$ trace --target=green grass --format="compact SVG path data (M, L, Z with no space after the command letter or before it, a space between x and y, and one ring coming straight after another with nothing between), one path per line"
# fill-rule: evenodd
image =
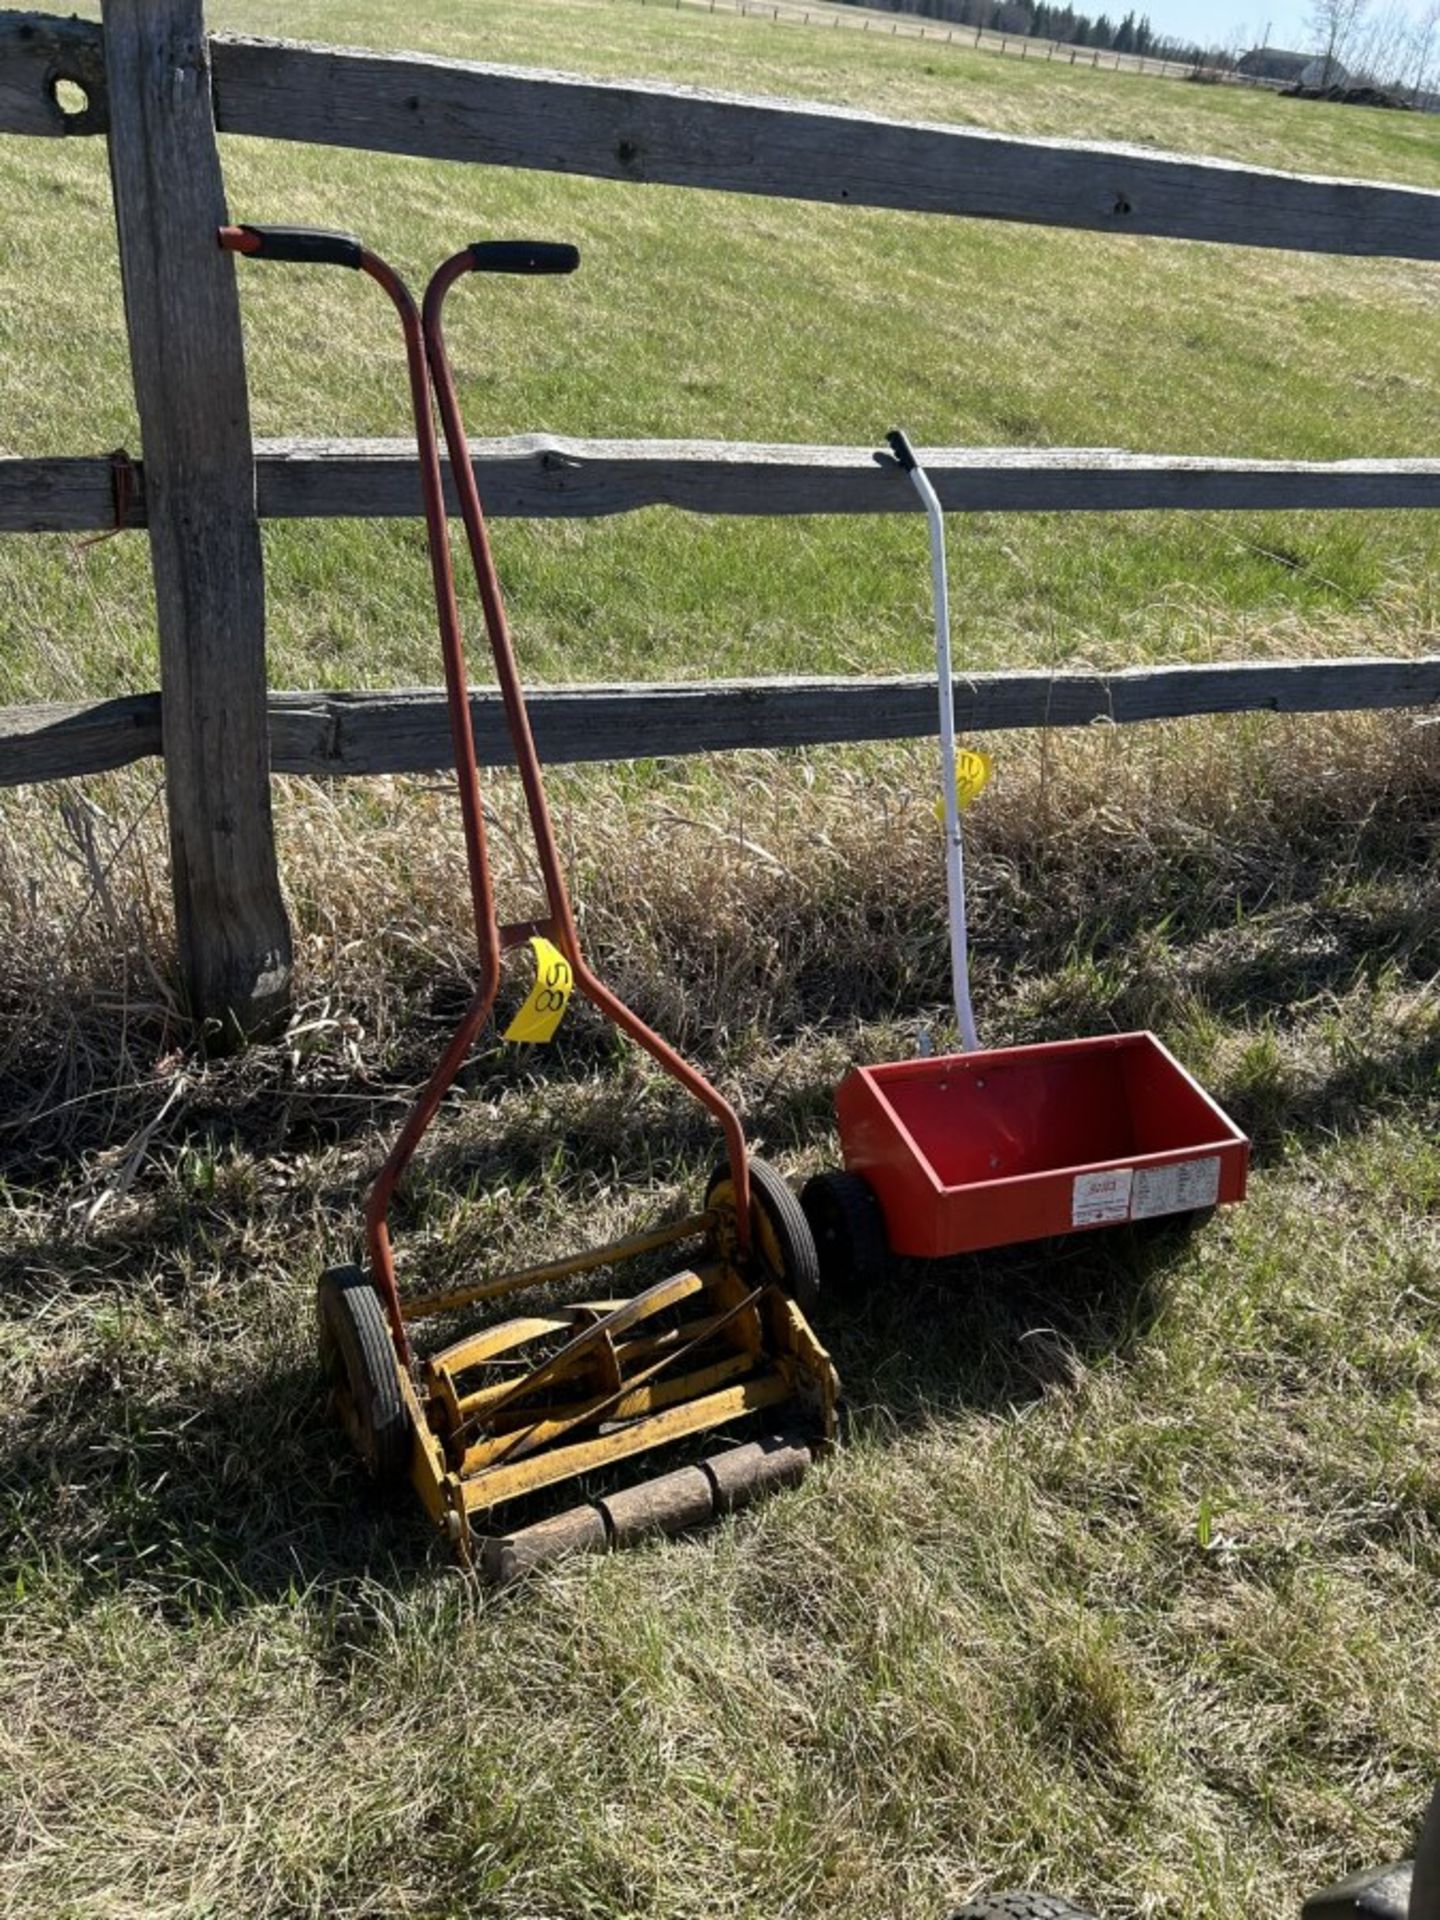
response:
M1436 1467L1440 922L1431 854L1440 780L1429 738L1408 723L1241 721L1002 746L1001 777L971 814L978 1008L992 1043L1152 1024L1254 1135L1250 1200L1192 1237L1108 1235L905 1274L866 1304L828 1303L823 1321L853 1408L850 1443L799 1491L695 1539L559 1568L498 1599L457 1578L415 1512L367 1496L318 1397L310 1351L313 1275L353 1247L359 1194L464 996L466 937L449 796L425 783L281 784L283 848L303 959L294 1039L205 1069L175 1054L154 970L164 855L141 780L99 783L76 811L17 842L4 893L26 934L7 965L0 1103L17 1116L0 1140L1 1717L9 1911L170 1914L930 1916L984 1884L1064 1888L1111 1916L1290 1911L1306 1884L1405 1847L1434 1760L1440 1488ZM908 1052L921 1023L944 1038L946 977L928 752L764 758L556 784L593 954L640 1008L719 1072L763 1150L796 1179L835 1158L829 1091L849 1061ZM398 1237L405 1277L432 1285L640 1224L698 1190L715 1147L694 1114L577 1013L543 1056L484 1046L406 1187ZM519 799L507 780L492 795L507 900L520 903ZM87 837L106 886L95 898L80 853Z
M1426 271L1397 263L1332 261L652 189L227 139L224 143L231 207L242 216L353 225L415 276L474 233L534 231L577 239L586 263L574 282L469 290L455 302L454 339L470 430L875 443L898 420L922 443L1086 445L1300 458L1430 453L1439 365ZM1143 141L1277 164L1440 183L1440 136L1431 117L1333 110L1174 81L1033 67L987 55L642 7L629 0L429 8L412 33L409 8L221 8L219 23L587 68L809 94L902 113L1027 131ZM1419 647L1434 622L1435 528L1425 515L969 518L957 529L955 564L965 657L982 665ZM601 523L503 527L499 544L528 667L540 679L919 667L928 653L918 529L905 518L701 522L659 511ZM96 452L135 440L100 144L8 141L0 155L0 217L7 235L0 346L12 368L3 443L14 452ZM267 529L272 679L282 685L410 685L437 677L419 526L283 525ZM264 434L405 433L405 394L386 313L373 290L323 270L241 268L256 428ZM11 544L6 554L7 624L24 642L0 651L0 700L108 694L154 684L142 543L118 540L84 554L54 540Z
M207 1066L179 1051L157 768L0 799L0 1913L89 1916L493 1916L498 1920L933 1920L981 1886L1048 1885L1117 1920L1293 1913L1302 1888L1405 1848L1434 1766L1440 1608L1440 1051L1439 730L1394 720L1251 718L996 741L997 778L969 816L977 1012L992 1043L1152 1025L1255 1137L1251 1198L1198 1232L1014 1249L824 1310L852 1410L850 1442L798 1491L692 1539L560 1567L501 1598L466 1583L413 1512L370 1497L320 1401L312 1354L314 1275L354 1249L360 1196L466 995L470 964L452 799L441 781L277 782L278 830L299 958L295 1028L283 1043ZM1142 244L541 179L226 142L237 214L354 223L414 271L486 227L578 237L588 265L570 285L494 291L456 326L471 427L861 441L903 418L921 439L1109 444L1282 455L1433 452L1434 330L1420 270ZM568 772L554 786L591 954L742 1103L759 1149L797 1179L836 1158L830 1091L845 1067L947 1035L932 753L921 745ZM642 7L627 1L266 7L223 8L224 25L852 100L888 110L1437 183L1436 123ZM969 656L986 663L1421 647L1434 623L1435 535L1422 516L960 521L952 547ZM914 522L727 523L657 513L593 526L497 529L526 665L549 678L925 664L924 548ZM540 1257L694 1197L715 1145L684 1104L577 1011L542 1055L482 1045L403 1193L398 1241L407 1282ZM0 142L5 444L29 452L134 446L100 151ZM436 679L418 527L267 529L274 681L378 685ZM6 542L0 699L99 694L154 681L143 543ZM402 433L401 391L378 307L351 278L241 270L260 431ZM514 782L489 789L507 913L532 885Z

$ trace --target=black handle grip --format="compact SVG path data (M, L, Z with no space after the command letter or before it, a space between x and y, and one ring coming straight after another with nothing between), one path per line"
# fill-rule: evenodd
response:
M579 250L571 244L516 240L473 243L469 249L472 271L533 275L571 273L580 265Z
M254 257L297 263L339 265L358 270L362 264L362 244L353 234L300 227L242 224L238 230L252 244L243 244L237 250Z
M919 464L904 430L896 429L886 434L887 441L901 467L907 472L913 472L918 468Z

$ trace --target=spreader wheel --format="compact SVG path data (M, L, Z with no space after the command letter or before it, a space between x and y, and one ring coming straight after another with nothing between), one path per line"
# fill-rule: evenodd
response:
M800 1204L811 1227L819 1258L823 1285L839 1294L859 1295L884 1281L891 1259L882 1210L873 1189L863 1177L849 1172L831 1171L812 1177L801 1191Z
M784 1177L762 1159L749 1160L752 1213L755 1235L755 1248L765 1269L807 1317L817 1307L820 1294L820 1265L811 1231L801 1207ZM728 1164L722 1164L712 1175L706 1190L706 1207L734 1207L734 1190Z
M410 1421L397 1377L394 1347L380 1298L359 1267L343 1266L326 1270L317 1288L320 1357L323 1370L332 1387L343 1423L371 1476L383 1484L400 1479L408 1468L411 1450Z

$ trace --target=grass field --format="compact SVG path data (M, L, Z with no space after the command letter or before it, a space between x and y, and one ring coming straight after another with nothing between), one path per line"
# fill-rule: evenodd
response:
M869 444L901 421L918 443L1116 445L1161 451L1314 458L1430 452L1440 371L1432 274L1400 263L1328 261L594 183L234 140L225 143L232 207L241 216L349 225L417 275L475 232L535 230L578 240L587 262L574 282L470 290L454 303L454 335L471 432L556 431ZM1358 112L1336 127L1292 102L1125 75L1020 71L960 49L892 47L603 0L426 9L308 5L220 7L222 24L532 61L816 95L888 111L1042 133L1131 140L1303 168L1440 184L1440 139L1429 116ZM1355 516L977 518L956 539L966 654L980 664L1415 647L1433 624L1437 529L1418 514L1377 523ZM915 532L900 519L694 523L659 510L608 524L508 529L506 569L533 674L557 681L593 670L629 676L924 664ZM98 452L134 440L101 144L9 141L0 157L0 207L9 264L0 293L0 349L13 367L2 442L15 452ZM268 528L273 680L282 686L415 684L433 678L433 634L416 526ZM379 298L342 274L243 271L256 429L263 433L404 433L406 398ZM142 543L109 542L76 561L69 541L38 541L6 556L11 612L28 641L0 657L0 701L130 691L154 682Z
M412 1514L369 1498L317 1398L310 1327L315 1273L352 1250L359 1194L465 996L467 959L453 807L442 781L278 782L282 860L299 942L298 1014L286 1043L206 1066L179 1052L156 769L0 799L0 1913L92 1916L915 1917L993 1884L1048 1884L1118 1919L1290 1913L1302 1887L1404 1847L1435 1766L1440 1545L1440 926L1437 729L1396 719L1235 720L997 741L998 777L971 815L977 1010L992 1042L1153 1025L1255 1136L1252 1198L1193 1237L1099 1236L924 1274L824 1318L853 1411L850 1444L794 1494L695 1539L560 1568L499 1599L466 1584ZM530 229L582 242L582 276L475 301L455 331L471 427L867 442L902 418L918 438L1326 456L1434 451L1434 276L1396 264L1316 262L613 187L227 141L237 215L349 223L418 272L462 237ZM743 1103L760 1149L797 1177L834 1159L829 1089L849 1061L910 1051L921 1023L943 1032L946 973L930 755L919 747L568 773L555 784L592 954ZM418 19L392 0L232 0L220 25L839 99L905 113L1440 184L1437 123L641 7L622 0L447 0ZM1437 531L1420 516L961 521L952 546L968 656L987 664L1431 647ZM925 663L925 549L914 521L721 523L656 513L600 525L496 530L526 666L549 679ZM403 1199L405 1272L443 1279L648 1220L704 1183L713 1143L665 1087L576 1012L545 1055L482 1046ZM0 142L0 434L13 450L87 452L134 440L100 149ZM274 682L377 685L437 678L417 525L267 529ZM154 683L143 544L5 544L0 700L106 693ZM377 310L351 278L242 273L260 431L402 433L401 390ZM499 779L492 798L510 911L529 886L515 787Z

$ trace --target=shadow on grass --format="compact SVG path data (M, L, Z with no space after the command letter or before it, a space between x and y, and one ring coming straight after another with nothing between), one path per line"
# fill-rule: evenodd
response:
M1183 957L1184 978L1217 1016L1253 1019L1257 1013L1302 1009L1324 994L1344 995L1359 984L1423 987L1440 971L1440 888L1428 874L1405 870L1372 876L1364 885L1354 884L1339 899L1303 898L1200 937Z
M231 1610L315 1585L352 1590L368 1576L399 1591L435 1578L449 1562L412 1501L379 1502L353 1467L309 1365L294 1363L294 1345L198 1324L184 1328L172 1365L160 1355L65 1359L62 1378L41 1380L0 1446L0 1557L16 1566L58 1557L83 1591L144 1582L166 1606ZM292 1230L320 1239L317 1220L358 1221L362 1192L404 1107L406 1081L434 1058L450 1009L425 1010L394 1055L361 1068L335 1057L296 1065L280 1047L206 1069L188 1105L153 1143L139 1224L19 1244L8 1258L22 1343L25 1314L75 1316L71 1350L96 1345L108 1298L148 1289L184 1312L197 1247L210 1264L249 1261L258 1211L272 1240ZM1128 1353L1148 1332L1185 1238L1177 1227L1156 1233L1128 1229L1000 1251L937 1268L907 1264L884 1294L821 1316L856 1424L885 1429L926 1418L1002 1411L1074 1382L1102 1355ZM1438 964L1432 890L1389 907L1377 893L1360 909L1326 915L1312 901L1206 936L1175 954L1175 977L1217 1017L1278 1011L1283 1021L1256 1027L1216 1092L1253 1136L1260 1166L1290 1146L1329 1142L1393 1113L1424 1116L1440 1106L1440 1019L1427 1016L1355 1033L1310 1034L1317 999L1345 1018L1343 995L1360 980L1393 979L1407 1000ZM552 1182L558 1158L566 1178L610 1190L628 1177L644 1188L684 1171L699 1185L718 1145L711 1120L682 1095L619 1069L613 1038L588 1019L543 1057L488 1047L469 1066L461 1083L488 1104L471 1136L430 1145L400 1206L399 1225L425 1217L431 1196ZM777 1082L753 1069L749 1104L758 1137L782 1152L813 1142L831 1126L831 1071L792 1044ZM1155 993L1140 960L1133 981L1088 998L1083 979L1040 1004L1017 997L1013 1013L1037 1039L1144 1024ZM116 1144L116 1134L90 1138L98 1119L65 1136L17 1130L0 1142L0 1168L34 1201L72 1176L77 1151ZM174 1173L184 1160L215 1162L234 1149L238 1179L197 1197ZM1143 906L1111 926L1111 953L1144 925ZM150 1119L164 1093L152 1085L125 1128ZM234 1347L236 1372L214 1356Z
M1414 1122L1440 1118L1440 1006L1439 1002L1420 1022L1382 1034L1361 1034L1326 1071L1307 1074L1294 1068L1279 1051L1262 1045L1253 1056L1241 1062L1233 1085L1221 1090L1228 1112L1252 1140L1252 1164L1265 1167L1296 1146L1319 1145L1353 1135L1379 1120L1399 1114Z
M563 1061L532 1068L532 1097L524 1111L508 1117L503 1131L486 1139L445 1142L425 1151L415 1171L425 1186L483 1188L488 1181L543 1177L560 1156L568 1167L590 1169L605 1179L650 1178L659 1170L718 1163L723 1155L712 1119L678 1089L650 1090L642 1103L637 1098L638 1084L595 1083L595 1097L560 1119L546 1090L570 1085ZM1377 1031L1346 1035L1338 1002L1330 1057L1301 1072L1278 1050L1263 1045L1231 1071L1225 1085L1210 1088L1252 1140L1255 1161L1264 1165L1290 1143L1314 1144L1357 1131L1390 1112L1423 1113L1440 1098L1440 1002L1431 1014ZM833 1125L834 1080L797 1062L749 1122L764 1152L800 1151ZM1145 1021L1113 1007L1092 1022L1060 1022L1024 1036L1026 1040L1071 1039L1077 1031L1119 1032ZM1069 1270L1069 1257L1043 1266L1046 1274ZM1033 1260L1021 1258L1017 1271L1024 1276L1036 1270Z
M1039 859L1025 884L1034 900L1055 900L1054 911L989 910L984 887L976 889L977 999L991 1029L1029 1040L1167 1021L1183 998L1197 998L1215 1019L1248 1021L1300 1012L1318 998L1387 976L1401 987L1422 987L1440 971L1440 889L1432 876L1430 833L1413 800L1388 802L1340 850L1278 842L1273 863L1239 861L1187 873L1134 848L1100 890L1077 896L1073 872ZM298 1044L263 1048L209 1066L191 1088L188 1124L265 1154L346 1147L397 1121L449 1037L471 992L468 981L450 972L411 981L383 1005L350 1008L368 1039L363 1060L339 1020L311 1021ZM173 1054L179 1036L158 1014L116 1022L114 1008L130 999L123 973L8 1005L14 1036L0 1062L0 1177L21 1184L51 1179L80 1153L106 1151L152 1117L159 1102L152 1063ZM684 947L664 958L669 1036L698 1059L713 1063L745 1021L774 1047L793 1048L815 1033L913 1014L917 1022L944 1016L949 959L932 892L892 905L876 928L863 927L864 955L824 941L777 986L756 984L754 1001L740 1009L700 970L689 980ZM577 1008L544 1058L485 1037L456 1084L494 1101L538 1084L614 1075L618 1042L597 1015ZM827 926L826 902L796 896L796 926ZM604 975L618 956L601 946L593 957ZM849 925L846 893L827 918ZM636 1010L657 1018L657 1006L640 993Z
M83 1359L39 1388L0 1463L0 1507L13 1563L61 1555L82 1588L96 1592L135 1580L153 1588L163 1605L230 1610L314 1585L349 1589L368 1576L402 1591L449 1564L412 1501L380 1502L353 1467L310 1366L293 1364L293 1344L264 1338L236 1344L240 1374L228 1380L214 1356L233 1336L199 1325L200 1357L184 1334L176 1364ZM1128 1352L1147 1335L1173 1263L1185 1256L1182 1227L1131 1229L1006 1249L944 1265L903 1264L889 1289L861 1304L828 1307L819 1324L840 1368L854 1422L889 1429L918 1419L1004 1411L1074 1382L1102 1355ZM706 1116L679 1096L644 1094L621 1081L596 1081L576 1108L559 1117L545 1094L547 1075L530 1069L535 1098L521 1098L481 1143L440 1147L426 1157L421 1185L437 1190L547 1174L562 1146L568 1175L613 1184L617 1166L652 1176L656 1168L703 1168L713 1134ZM26 1245L7 1259L19 1324L58 1311L105 1315L105 1297L144 1287L185 1312L194 1249L241 1261L257 1198L245 1185L192 1205L161 1183L138 1225ZM1255 1133L1261 1162L1287 1141L1330 1140L1392 1111L1423 1112L1440 1093L1440 1023L1427 1019L1332 1056L1329 1069L1299 1080L1261 1065L1226 1094ZM829 1111L829 1080L799 1067L758 1114L766 1137L789 1144L811 1139ZM302 1159L283 1203L304 1220L317 1212L358 1218L359 1184ZM212 1151L208 1118L191 1113L171 1144L178 1151Z
M417 1509L379 1495L352 1466L325 1402L316 1367L301 1365L249 1376L229 1388L107 1394L99 1382L72 1395L64 1417L29 1423L30 1435L0 1454L0 1508L14 1569L64 1555L73 1585L93 1596L138 1581L164 1611L177 1615L224 1613L302 1593L314 1585L352 1585L368 1575L391 1588L407 1588L442 1564Z
M216 1384L213 1347L172 1367L140 1367L134 1376L98 1357L40 1391L0 1461L0 1513L10 1580L34 1564L64 1562L72 1592L94 1598L126 1586L141 1585L156 1606L177 1618L233 1613L321 1588L354 1595L367 1581L399 1593L444 1576L450 1558L407 1487L382 1497L361 1474L326 1402L317 1367L285 1357L291 1349L275 1341L273 1363L251 1348L241 1377ZM1139 1235L1123 1230L1106 1240L1015 1249L942 1267L902 1266L892 1287L859 1306L837 1305L817 1319L842 1371L852 1422L894 1428L922 1418L1015 1408L1052 1386L1074 1385L1079 1368L1144 1336L1167 1267L1184 1245L1181 1233ZM28 1291L42 1318L50 1301L83 1299L97 1264L108 1269L108 1289L124 1274L123 1237L99 1244L56 1246L34 1265ZM506 1525L519 1525L605 1489L599 1480L557 1488L525 1510L507 1509ZM620 1485L714 1448L715 1435L618 1470L609 1484Z
M1178 1221L1147 1229L1119 1228L1112 1232L1003 1248L951 1262L898 1262L891 1284L864 1302L835 1304L826 1312L823 1333L839 1368L853 1420L903 1424L916 1418L1006 1411L1021 1407L1051 1388L1074 1388L1086 1369L1107 1354L1129 1354L1150 1329L1162 1303L1166 1276L1185 1253L1192 1223Z

